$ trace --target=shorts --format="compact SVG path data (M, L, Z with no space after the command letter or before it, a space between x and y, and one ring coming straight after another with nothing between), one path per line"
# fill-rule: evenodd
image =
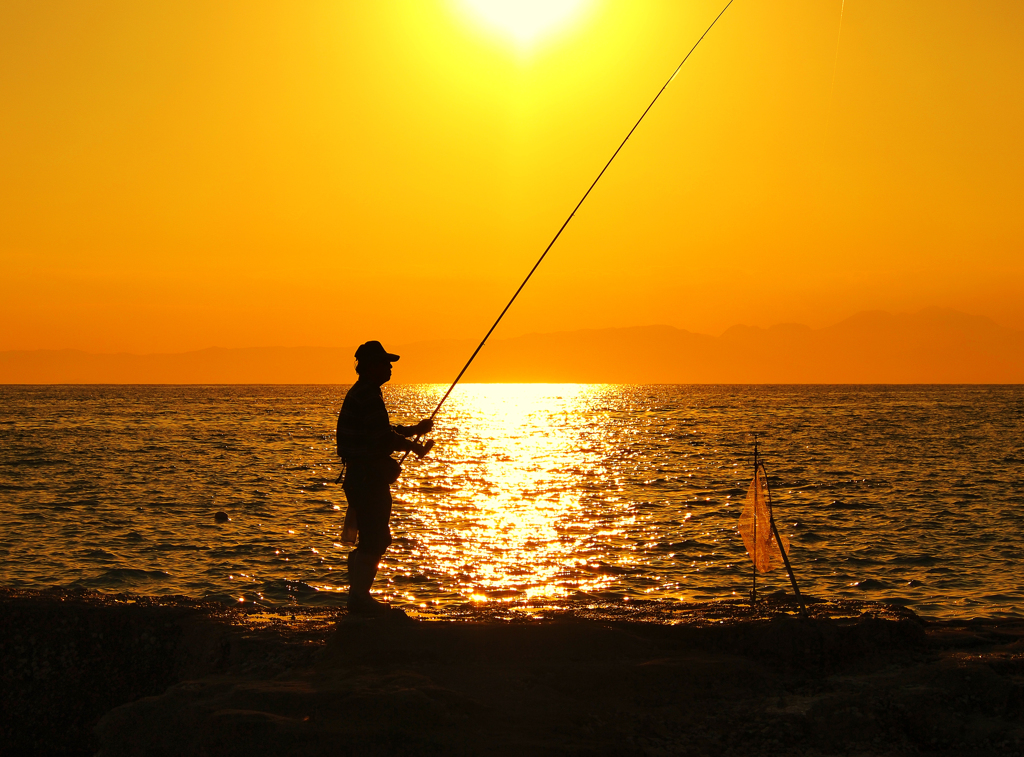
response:
M392 508L392 500L389 483L369 479L350 465L346 471L343 487L348 503L348 507L354 510L358 532L356 551L378 557L384 554L392 540L389 524Z

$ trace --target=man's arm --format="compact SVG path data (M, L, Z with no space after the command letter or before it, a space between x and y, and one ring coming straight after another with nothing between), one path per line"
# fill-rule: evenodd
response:
M420 443L412 439L404 438L397 433L393 433L392 451L402 451L415 453L418 457L422 457L428 453L434 444L434 440L429 440L424 443Z
M395 432L403 437L407 437L420 436L432 430L434 422L430 419L424 419L417 424L412 426L406 426L397 424L392 426Z

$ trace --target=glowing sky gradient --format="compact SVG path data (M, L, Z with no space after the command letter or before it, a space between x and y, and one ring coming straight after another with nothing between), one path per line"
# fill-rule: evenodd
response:
M276 2L48 2L7 0L0 13L0 350L56 348L144 352L275 345L344 346L374 337L395 345L436 338L479 338L633 122L723 3L594 0L526 49L477 21L459 0ZM821 327L863 310L953 307L1024 329L1024 224L1021 217L1024 104L1024 4L1013 0L983 2L847 0L837 67L840 0L737 1L689 61L574 220L500 329L500 337L543 331L663 324L714 334L736 323L765 326L789 320Z
M522 49L529 50L560 30L577 18L581 11L593 4L593 0L458 0L458 5L468 11L470 16L501 36L513 42Z

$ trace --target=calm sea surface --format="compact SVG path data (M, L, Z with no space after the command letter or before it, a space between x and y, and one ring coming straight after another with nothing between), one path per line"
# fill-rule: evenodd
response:
M753 436L756 432L771 479L779 528L791 538L793 564L804 591L817 596L898 600L929 616L1011 616L1024 610L1024 387L469 385L457 387L438 419L435 450L423 462L410 457L395 491L394 542L376 585L394 603L420 612L451 604L593 594L602 597L713 599L747 595L752 569L736 528L752 469ZM344 605L346 548L339 543L345 505L334 448L336 414L347 386L120 386L0 387L0 583L26 587L71 586L273 604ZM429 414L445 386L386 387L393 422L412 422ZM776 570L757 579L767 591L788 587L786 574ZM229 512L231 522L216 525L213 514Z

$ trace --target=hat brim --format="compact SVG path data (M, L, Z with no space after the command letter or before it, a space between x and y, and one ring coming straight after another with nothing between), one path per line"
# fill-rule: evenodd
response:
M356 360L366 360L394 362L399 360L399 355L387 352L380 343L379 341L372 341L361 344L355 353Z

